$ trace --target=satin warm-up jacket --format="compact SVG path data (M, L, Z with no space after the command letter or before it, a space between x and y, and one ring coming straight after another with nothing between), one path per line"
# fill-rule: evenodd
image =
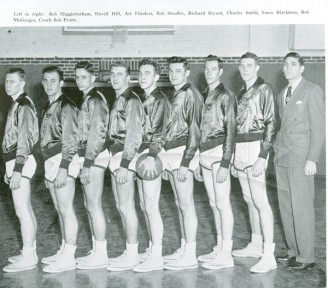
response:
M21 172L27 159L29 154L31 154L34 146L38 140L39 135L38 122L35 106L31 98L24 92L13 102L8 113L4 136L2 146L4 162L15 159L14 171Z
M67 169L73 157L77 152L78 117L79 109L79 104L67 95L63 94L52 103L48 102L42 113L41 128L40 133L41 143L40 143L42 154L45 160L60 153L62 154L62 160L59 167Z
M236 132L236 125L237 103L236 98L222 83L216 87L212 93L207 90L203 93L205 101L202 112L201 133L200 148L200 152L208 150L222 144L223 146L223 154L221 162L221 167L228 168L233 154L235 144Z
M276 119L275 103L274 101L275 97L271 84L265 83L263 79L259 77L253 85L247 91L245 87L241 92L238 98L237 127L237 136L236 143L244 142L248 142L260 140L262 141L259 157L266 158L273 143L276 132L276 125L277 127Z
M189 163L193 158L198 148L199 148L200 134L201 112L204 101L202 96L198 90L194 88L188 83L176 92L171 100L171 112L167 129L166 142L164 147L166 151L181 146L186 146L180 166L189 167Z
M156 88L155 90L151 92L149 96L145 95L143 99L144 119L144 132L143 136L142 143L139 149L139 154L146 149L149 148L148 156L156 157L159 152L161 151L165 144L166 130L170 114L170 110L171 106L169 101L166 96L160 89Z
M105 145L109 123L109 106L106 99L102 93L93 88L87 94L83 96L83 103L82 103L78 118L78 153L80 157L85 157L83 167L90 167L94 162L94 161L99 154L106 149Z
M142 142L143 130L143 122L144 120L142 103L137 94L133 92L131 88L127 88L121 95L117 96L110 114L110 126L108 132L109 145L108 150L114 155L119 152L123 151L122 158L120 165L121 167L128 168L131 161L138 151Z

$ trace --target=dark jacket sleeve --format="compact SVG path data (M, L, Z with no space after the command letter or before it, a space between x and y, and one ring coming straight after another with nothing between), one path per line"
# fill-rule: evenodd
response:
M184 112L186 116L186 120L188 127L188 136L186 146L182 160L180 165L185 167L189 167L189 163L193 158L198 148L200 139L200 129L201 117L202 103L200 100L195 98L199 95L192 95L193 91L188 89L186 93L188 93L186 99L184 108Z
M60 168L64 168L67 169L73 157L77 151L77 140L78 118L78 108L70 103L65 103L61 113L62 133L62 160L60 164Z
M35 137L36 133L35 129L38 129L38 124L35 122L37 121L36 117L36 113L31 104L25 103L20 105L17 113L18 121L17 130L18 128L17 150L14 171L18 172L22 172L24 165L27 160L29 154L31 154L35 141Z
M85 155L85 160L83 166L89 168L93 164L95 159L99 154L103 148L106 139L108 127L109 117L109 113L108 109L107 104L100 96L94 96L90 97L89 102L89 106L90 128L87 143Z
M319 162L321 150L323 146L325 137L325 106L323 98L323 91L319 86L315 85L310 93L309 92L310 96L308 98L308 105L307 107L309 115L310 129L310 143L306 159L315 162Z
M229 168L230 163L234 149L237 129L236 115L237 113L237 101L234 95L230 94L226 94L225 97L221 103L222 107L222 111L224 111L224 122L225 136L223 144L223 154L221 163L220 167Z
M120 165L121 167L128 168L129 164L135 155L139 148L142 142L143 130L143 110L142 105L139 99L135 97L136 98L132 97L127 100L125 112L126 118L126 129L127 129L122 158Z
M159 98L156 102L151 116L152 126L152 139L148 155L154 157L158 156L157 155L162 149L165 143L166 131L166 129L169 117L170 110L170 106L169 101L165 98Z
M275 96L272 88L269 84L265 84L260 87L261 90L260 93L260 104L263 114L263 122L265 127L263 141L259 155L260 158L264 158L266 159L272 146L276 132L276 120L275 101L274 103Z

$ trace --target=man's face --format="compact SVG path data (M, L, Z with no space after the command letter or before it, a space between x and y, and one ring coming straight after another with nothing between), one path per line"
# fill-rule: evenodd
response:
M111 68L110 78L112 86L114 90L119 90L123 89L128 85L130 78L130 76L128 75L125 67L115 67L115 66Z
M95 76L91 73L86 70L87 69L82 68L78 68L75 72L75 76L77 85L80 91L84 92L89 90L93 84L95 80Z
M220 77L222 73L223 70L219 68L219 64L218 61L206 61L205 66L204 72L207 84L210 85L217 82L220 82Z
M259 69L259 66L254 59L250 58L244 58L240 60L239 71L242 79L246 82L246 81L250 81L257 77L257 73Z
M42 84L46 93L48 97L51 97L56 95L59 93L60 93L62 85L63 85L63 81L61 81L57 72L47 72L43 74L42 80Z
M23 88L25 84L25 81L22 79L21 78L18 73L14 73L10 74L7 74L5 80L5 88L6 92L9 96L13 96L20 92Z
M285 60L283 68L283 72L287 80L295 80L301 77L301 73L302 74L304 70L304 66L301 66L297 58L291 57L287 57Z
M148 64L146 65L142 65L139 70L139 84L142 89L146 89L151 87L154 86L155 82L158 81L159 77L159 75L155 73L155 70L153 66Z
M189 70L185 70L183 63L170 63L169 66L169 77L170 81L173 86L178 86L182 84L187 82L187 77L189 76L190 72Z

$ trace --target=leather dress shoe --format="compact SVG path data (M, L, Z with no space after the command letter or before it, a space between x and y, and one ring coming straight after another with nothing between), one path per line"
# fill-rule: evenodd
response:
M296 262L296 258L297 257L293 256L283 255L285 256L280 256L276 257L276 261L279 263L287 263L289 265L295 262Z
M288 269L291 270L296 270L300 271L301 270L305 270L313 268L315 264L313 263L304 263L295 261L295 262L288 265Z

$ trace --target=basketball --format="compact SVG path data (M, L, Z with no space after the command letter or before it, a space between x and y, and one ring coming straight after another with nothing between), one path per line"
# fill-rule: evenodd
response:
M158 157L155 158L155 164L156 172L154 171L149 171L149 172L144 174L145 167L142 164L140 168L140 166L141 162L145 160L148 154L142 154L138 159L136 163L136 172L141 179L149 181L153 180L157 178L161 175L163 169L163 165L161 159Z

